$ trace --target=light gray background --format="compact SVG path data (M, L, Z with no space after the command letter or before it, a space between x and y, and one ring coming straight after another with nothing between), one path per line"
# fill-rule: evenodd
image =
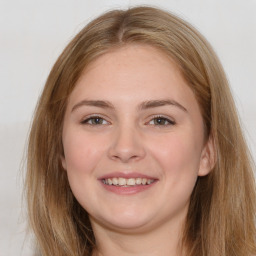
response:
M161 7L177 14L191 23L201 31L214 47L222 62L227 73L240 114L243 127L250 147L255 159L256 151L256 51L256 0L155 0L147 1L95 0L91 1L87 0L46 0L42 1L30 0L0 0L0 256L32 255L31 244L28 237L25 242L25 216L22 212L24 205L21 200L22 190L22 178L21 163L32 114L37 100L49 72L55 60L69 40L89 21L103 11L113 8L119 8L143 4L148 4Z

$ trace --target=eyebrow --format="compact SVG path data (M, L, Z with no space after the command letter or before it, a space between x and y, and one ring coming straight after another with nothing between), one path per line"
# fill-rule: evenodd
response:
M185 112L188 112L186 108L179 103L177 101L168 99L163 99L165 100L151 100L143 102L138 106L138 110L143 110L169 105L177 107ZM74 105L71 111L72 112L78 108L82 106L92 106L107 109L114 109L114 105L110 102L109 101L97 100L83 100L78 103Z
M72 110L70 111L72 112L76 109L82 106L92 106L102 108L114 109L114 108L113 104L107 101L97 100L82 100L82 101L73 106Z
M176 101L174 100L167 99L163 100L154 100L146 101L142 103L139 105L139 109L143 110L151 108L159 107L169 105L177 107L185 112L188 112L186 108Z

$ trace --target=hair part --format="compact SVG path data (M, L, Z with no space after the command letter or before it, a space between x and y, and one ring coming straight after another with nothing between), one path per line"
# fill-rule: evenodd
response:
M64 50L51 70L35 112L29 140L27 163L26 190L28 202L29 223L35 234L42 255L69 256L82 256L90 255L95 244L93 233L87 213L79 204L73 195L69 186L66 171L62 168L61 159L63 155L62 136L63 120L69 96L85 68L99 56L128 44L143 44L150 45L159 49L169 56L179 67L190 88L192 89L199 104L204 121L206 138L212 137L216 150L216 163L210 174L204 177L199 177L192 194L184 231L183 243L189 256L231 256L235 255L240 256L256 254L255 239L255 188L253 172L253 164L240 127L238 117L225 74L219 61L208 42L190 25L174 15L152 7L137 7L126 10L117 10L108 12L93 21L80 31Z

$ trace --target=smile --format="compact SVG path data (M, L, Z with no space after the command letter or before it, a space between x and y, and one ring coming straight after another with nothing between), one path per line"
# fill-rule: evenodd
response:
M152 179L144 178L137 177L139 178L127 178L119 177L116 177L112 178L102 179L102 182L106 185L119 186L126 187L142 185L149 185L155 182L157 180Z

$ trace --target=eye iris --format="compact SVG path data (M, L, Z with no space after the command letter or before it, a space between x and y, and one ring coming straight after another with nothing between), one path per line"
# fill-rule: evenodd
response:
M164 125L166 122L166 120L162 118L155 118L155 120L154 120L156 125Z
M103 119L101 118L93 118L92 120L92 124L102 124L103 123Z

